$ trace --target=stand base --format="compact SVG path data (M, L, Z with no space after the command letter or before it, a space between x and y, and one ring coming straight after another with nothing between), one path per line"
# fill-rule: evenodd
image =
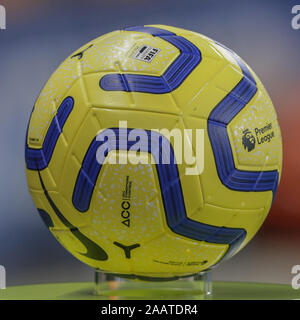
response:
M0 290L0 301L3 300L104 300L115 299L114 296L109 296L103 297L95 295L95 283L83 282L81 283L60 283L44 284L23 286L9 287L4 290ZM290 284L249 283L237 282L222 282L214 281L213 286L213 300L262 300L285 300L300 299L300 291L293 289ZM178 296L173 299L186 299L186 296L181 296L178 292ZM202 300L201 296L198 300ZM145 299L149 300L146 296Z
M172 299L211 299L212 295L212 288L211 271L203 272L193 276L179 279L180 280L162 281L146 281L126 279L121 278L112 274L108 274L95 270L95 283L94 294L99 297L110 299L124 300L135 299L157 299L161 300Z

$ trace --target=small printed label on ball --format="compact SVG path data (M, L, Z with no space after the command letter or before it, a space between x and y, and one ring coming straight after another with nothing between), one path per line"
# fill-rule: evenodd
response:
M138 60L146 62L151 63L152 61L155 57L161 50L157 48L155 48L151 46L145 45L143 45L140 47L133 53L132 58Z
M163 264L175 266L192 266L205 265L208 261L209 260L197 261L163 261L155 260L154 258L153 262Z

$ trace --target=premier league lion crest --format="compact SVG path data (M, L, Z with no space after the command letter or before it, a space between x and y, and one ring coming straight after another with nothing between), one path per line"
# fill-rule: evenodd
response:
M243 133L242 142L245 150L246 148L248 152L252 151L255 147L256 142L255 138L252 133L249 129L247 129L243 131Z

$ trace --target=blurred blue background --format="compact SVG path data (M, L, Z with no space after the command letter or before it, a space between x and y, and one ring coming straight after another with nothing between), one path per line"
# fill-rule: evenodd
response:
M300 80L299 54L300 50L300 30L293 30L291 26L291 8L300 1L273 0L258 1L218 0L151 0L111 0L107 1L87 0L83 1L33 0L0 0L0 4L7 8L7 30L0 30L0 102L1 106L0 125L0 143L1 147L0 168L0 264L6 267L8 285L70 281L89 281L93 279L93 271L74 258L60 246L44 226L38 215L27 189L24 165L24 144L26 127L32 107L43 85L58 66L69 54L90 40L110 31L130 26L149 24L164 24L177 26L202 33L224 44L241 55L256 72L266 87L276 107L284 141L284 167L282 179L274 205L263 227L251 243L241 252L214 272L214 280L253 281L290 283L292 266L300 263L300 200L299 191L300 171L299 160Z

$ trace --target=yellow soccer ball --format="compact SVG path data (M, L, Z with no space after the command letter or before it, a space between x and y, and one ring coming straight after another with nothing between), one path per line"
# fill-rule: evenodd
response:
M88 43L65 60L46 84L36 102L30 118L26 140L26 172L30 192L40 215L55 238L78 259L94 268L121 275L133 275L140 279L174 278L193 274L212 268L232 256L247 244L261 226L271 207L280 178L282 163L282 146L280 129L272 102L258 77L242 59L226 47L198 33L162 25L129 28L104 35ZM196 162L179 161L181 149L174 145L177 133L184 148L181 159L189 153ZM194 135L197 128L200 140ZM168 158L164 151L169 146ZM165 157L170 163L162 162Z

